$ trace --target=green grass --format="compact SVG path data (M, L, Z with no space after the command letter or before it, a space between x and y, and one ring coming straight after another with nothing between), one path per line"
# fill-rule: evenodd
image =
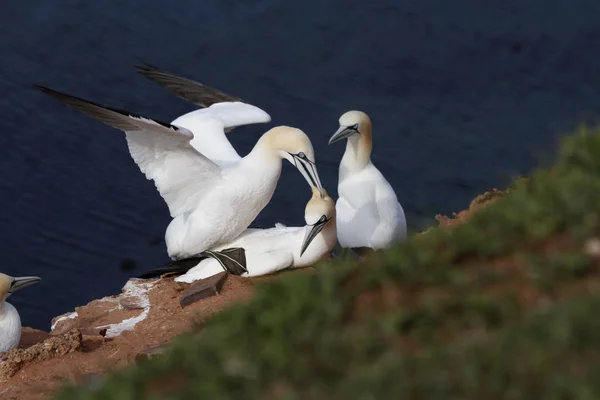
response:
M251 302L228 309L210 320L196 338L189 335L178 336L165 357L109 374L98 387L66 387L56 394L55 399L123 400L128 399L384 399L600 399L600 341L596 337L600 331L598 261L581 250L586 240L600 234L600 130L583 127L563 142L557 163L549 170L533 171L529 181L516 181L509 194L472 216L467 222L452 229L435 229L363 261L336 260L319 264L317 274L284 274L276 280L260 285Z

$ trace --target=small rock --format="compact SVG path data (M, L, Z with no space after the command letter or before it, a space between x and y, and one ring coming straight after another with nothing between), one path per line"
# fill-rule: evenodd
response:
M222 287L228 275L228 272L222 272L206 279L199 280L193 283L180 297L180 306L183 308L200 300L218 294Z
M0 382L5 382L29 362L46 360L67 354L71 352L79 350L81 346L82 337L80 333L77 329L73 329L63 335L51 335L42 343L36 344L26 349L14 349L4 353L3 357L7 359L0 363Z
M50 333L50 335L61 335L66 333L73 329L78 327L79 322L78 317L70 318L65 318L61 320L57 323L56 321L60 318L65 316L68 314L64 314L52 320L52 325L54 328Z
M106 335L107 329L108 328L88 327L80 327L79 330L83 336L99 336L103 337Z
M165 346L161 345L160 346L150 347L143 350L139 352L136 356L135 360L138 364L143 361L158 357L159 356L163 354L165 350Z
M590 238L585 242L584 249L585 253L586 253L591 256L595 257L599 257L600 255L600 239L598 238Z
M96 349L100 347L104 342L104 336L102 335L82 335L82 347L84 351L91 351Z
M140 297L133 296L129 296L129 297L120 298L119 303L123 309L130 310L144 309L145 308L141 301Z

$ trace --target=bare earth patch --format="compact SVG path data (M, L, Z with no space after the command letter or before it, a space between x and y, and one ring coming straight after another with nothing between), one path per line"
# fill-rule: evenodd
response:
M66 381L88 381L108 370L119 368L136 361L136 356L156 346L167 343L176 335L190 330L192 326L233 303L248 300L251 296L255 282L270 278L250 279L228 276L219 294L199 301L182 308L179 303L180 297L190 285L174 282L172 277L156 280L141 281L132 279L125 286L122 294L93 301L84 306L76 308L76 312L57 317L52 322L54 329L49 333L24 327L20 347L0 356L0 379L6 378L5 382L0 382L0 398L4 400L22 399L27 400L45 399Z
M66 382L90 382L107 371L121 368L138 360L158 356L161 352L160 346L169 342L176 336L191 329L195 323L199 323L233 303L246 301L251 297L255 284L273 277L264 277L248 279L229 275L218 294L181 307L181 297L191 285L175 282L173 277L166 277L159 280L131 280L125 285L121 294L96 300L53 319L51 333L24 327L19 348L0 356L0 399L13 400L17 399L32 400L48 399L53 392ZM437 215L436 219L442 227L451 227L464 222L474 213L504 196L508 192L494 189L475 198L468 209L454 214L453 218ZM284 273L314 273L314 268L306 268Z

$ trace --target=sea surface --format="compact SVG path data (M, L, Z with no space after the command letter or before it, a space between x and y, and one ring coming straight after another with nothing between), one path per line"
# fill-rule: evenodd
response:
M337 130L339 114L352 108L366 111L374 121L374 162L395 188L411 227L419 230L437 214L463 210L474 196L493 187L505 187L514 176L526 173L536 164L550 160L558 139L583 121L595 121L600 112L600 2L594 0L483 1L479 0L306 0L295 2L280 0L193 0L161 1L6 0L0 15L0 233L1 271L13 275L40 275L44 281L9 298L19 310L24 325L48 329L51 318L96 298L117 293L129 277L167 262L164 237L169 211L151 181L146 180L128 154L124 134L73 110L30 88L31 84L41 84L82 97L168 122L194 108L137 74L132 66L141 60L235 94L271 113L272 124L239 128L229 135L241 155L249 151L262 132L282 123L301 128L312 138L321 179L329 192L336 195L337 169L345 145L327 146L328 138ZM311 193L301 175L287 163L272 203L259 215L255 225L266 227L278 222L303 225L303 208Z

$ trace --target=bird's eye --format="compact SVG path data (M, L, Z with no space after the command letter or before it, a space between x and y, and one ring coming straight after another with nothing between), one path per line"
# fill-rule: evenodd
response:
M351 126L351 129L358 131L359 124L354 124L356 125Z
M303 152L299 152L298 155L298 157L303 159L307 157L306 156Z
M325 222L327 218L325 215L322 215L319 221L321 223Z

